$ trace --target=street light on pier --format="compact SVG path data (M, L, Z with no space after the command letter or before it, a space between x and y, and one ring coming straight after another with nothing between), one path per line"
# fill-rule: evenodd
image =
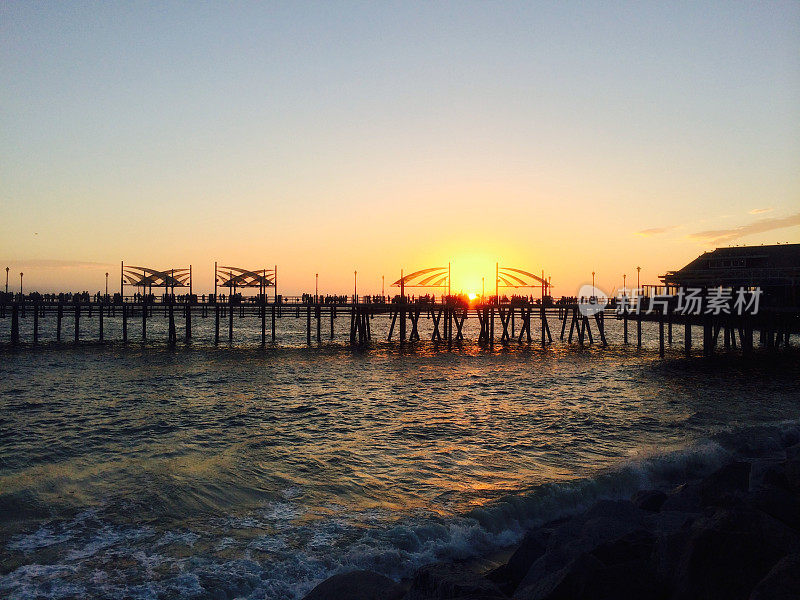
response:
M105 295L107 299L108 297L108 280L109 274L107 271L105 274Z
M23 291L23 272L20 272L20 294L22 297Z
M637 294L639 293L638 291L640 288L640 275L641 267L639 266L636 267L637 273Z
M318 291L318 278L319 276L317 272L315 275L315 303L318 302L318 296L319 298Z
M5 291L6 295L8 293L9 273L10 267L7 266L5 270L6 270L6 276Z
M357 271L354 271L354 303L357 302L358 295L357 294Z
M626 274L623 274L623 296L627 295L626 294Z

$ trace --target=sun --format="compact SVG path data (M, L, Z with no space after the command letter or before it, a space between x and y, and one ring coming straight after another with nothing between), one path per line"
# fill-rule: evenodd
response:
M479 296L475 293L470 293L469 292L468 297L470 301L473 301Z

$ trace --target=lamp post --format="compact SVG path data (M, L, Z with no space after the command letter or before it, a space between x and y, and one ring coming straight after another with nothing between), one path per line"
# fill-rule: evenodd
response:
M623 274L623 296L627 295L626 294L626 274Z
M640 288L640 275L641 267L639 266L636 267L637 273L637 294L641 293L638 291Z
M106 300L108 297L108 280L109 274L107 271L105 274L105 292Z
M7 266L5 270L6 270L6 276L5 291L6 295L8 293L9 273L10 267Z
M595 295L595 271L592 271L592 285L593 291L592 289L592 294Z
M22 297L23 291L23 272L20 272L20 294Z
M481 299L482 303L484 301L485 293L485 277L486 276L482 277L482 290Z
M385 299L385 275L382 275L382 295L381 293L382 299Z
M357 297L358 299L357 290L357 271L354 271L354 303L357 303Z
M315 275L315 303L318 302L318 278L319 276L317 272Z

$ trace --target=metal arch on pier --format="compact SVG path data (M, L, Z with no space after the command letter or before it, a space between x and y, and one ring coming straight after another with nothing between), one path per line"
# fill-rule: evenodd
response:
M540 287L549 285L545 279L527 271L515 268L503 267L498 266L497 271L498 281L502 283L501 287L519 288L528 287Z
M392 284L393 287L449 287L450 273L449 265L445 267L436 267L419 270L403 276Z
M275 286L275 269L263 269L256 271L249 270L237 267L219 266L217 269L218 286L233 288L257 287L258 288Z
M122 265L122 279L124 284L139 287L162 287L166 288L179 287L191 287L191 267L162 270L136 266L128 266Z
M541 277L531 272L516 268L506 267L500 267L498 262L496 266L496 295L499 295L499 288L541 288L542 292L542 296L550 295L551 283L549 278L545 278L543 270Z

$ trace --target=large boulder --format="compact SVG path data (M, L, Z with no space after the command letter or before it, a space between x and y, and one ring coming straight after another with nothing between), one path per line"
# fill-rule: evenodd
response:
M797 531L800 532L800 496L792 493L781 487L767 487L754 492L748 495L748 502L753 506Z
M386 577L371 571L359 570L335 575L323 581L308 593L303 600L398 600L403 597L404 589L398 584Z
M640 509L652 512L658 512L668 497L663 491L657 490L639 490L631 498L632 503Z
M510 595L514 591L530 569L534 562L540 558L546 551L549 532L540 529L536 529L527 533L518 547L506 563L487 574L487 579L494 581L505 594Z
M447 563L435 563L419 568L415 574L404 600L504 600L506 596L495 583L481 576L463 565Z
M700 513L705 507L727 505L735 502L748 492L750 485L750 479L751 463L743 461L734 461L722 467L702 480L683 484L670 493L662 505L660 510Z
M749 490L751 463L744 461L734 461L722 467L701 481L698 489L703 505L709 505L723 503L731 496L739 497Z
M665 594L650 566L650 556L655 539L651 533L644 531L636 531L614 541L603 543L592 551L580 555L561 570L551 573L517 593L514 597L520 600L636 600L665 598Z
M517 592L527 587L537 585L541 580L562 570L583 553L588 553L604 543L614 541L645 526L645 516L650 514L636 507L630 502L605 500L597 503L585 513L576 516L556 528L549 537L546 552L533 564L520 583Z
M749 600L797 600L800 596L800 554L792 554L781 559L757 585L750 596Z
M718 509L714 514L695 521L686 540L681 557L674 574L675 600L691 599L720 600L746 600L754 587L781 557L795 549L799 541L797 533L774 519L757 510L744 507Z

